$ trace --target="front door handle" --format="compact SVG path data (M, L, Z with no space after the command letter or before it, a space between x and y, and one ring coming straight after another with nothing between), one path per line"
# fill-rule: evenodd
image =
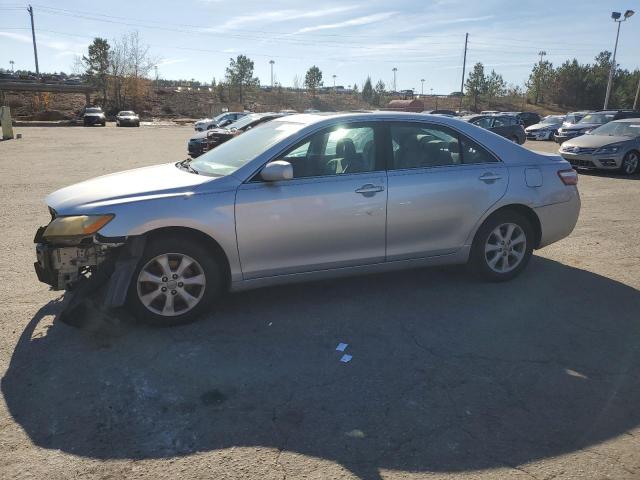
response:
M372 194L384 191L384 187L379 185L370 184L366 184L355 190L356 193L367 195L368 194Z
M502 176L497 174L491 173L485 173L479 177L480 180L486 183L491 183L495 181L499 180L503 177Z

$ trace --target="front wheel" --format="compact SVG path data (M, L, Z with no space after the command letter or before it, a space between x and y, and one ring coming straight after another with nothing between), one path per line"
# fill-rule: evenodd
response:
M528 219L516 212L504 211L490 216L479 229L473 243L470 258L470 264L475 273L484 279L496 282L510 280L519 274L526 266L532 254L534 241L534 231Z
M620 169L621 172L626 175L632 175L638 172L638 169L640 161L640 155L637 151L632 151L627 153L623 159Z
M135 317L146 323L156 326L172 326L191 322L210 308L222 289L222 270L214 255L200 244L189 239L172 237L153 239L149 242L132 278L128 294L128 305Z

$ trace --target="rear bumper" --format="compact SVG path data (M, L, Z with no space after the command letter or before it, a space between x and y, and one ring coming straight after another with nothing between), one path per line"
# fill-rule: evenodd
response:
M540 221L541 229L541 238L538 247L539 248L549 245L566 237L571 234L578 220L581 206L581 200L577 188L573 187L566 188L573 188L574 191L569 201L535 208L534 209Z

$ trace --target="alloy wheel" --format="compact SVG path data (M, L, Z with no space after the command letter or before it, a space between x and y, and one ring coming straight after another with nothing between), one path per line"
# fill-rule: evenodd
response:
M485 259L490 269L498 273L506 273L511 271L518 267L524 258L526 251L526 236L523 230L519 225L512 223L504 223L495 228L489 235L485 244Z
M635 152L630 152L623 158L622 168L625 174L630 175L634 174L638 167L639 159L639 155Z
M167 253L156 256L147 262L139 272L137 280L137 292L139 300L149 311L162 316L174 316L181 315L193 309L202 300L205 290L206 280L203 268L197 261L186 255L179 253Z

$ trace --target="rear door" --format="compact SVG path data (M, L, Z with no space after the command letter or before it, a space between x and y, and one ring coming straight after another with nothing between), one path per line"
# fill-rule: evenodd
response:
M412 259L453 253L463 247L467 238L482 215L505 194L508 182L508 169L493 155L473 140L447 127L424 123L402 123L392 124L389 128L389 139L392 151L388 173L387 238L387 260Z

